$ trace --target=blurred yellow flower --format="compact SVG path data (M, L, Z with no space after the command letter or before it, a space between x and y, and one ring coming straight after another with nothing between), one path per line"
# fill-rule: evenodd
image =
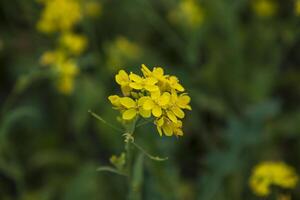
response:
M252 0L252 8L257 16L264 17L270 17L274 15L277 11L278 7L277 2L274 1L276 0Z
M181 136L183 135L181 119L185 117L184 109L191 110L190 104L190 98L186 93L182 93L184 90L177 77L164 74L164 70L160 67L155 67L152 71L144 65L142 65L141 69L143 76L140 76L131 72L129 76L124 70L120 70L118 74L115 77L116 82L120 85L124 98L117 95L110 95L108 98L115 109L119 110L122 115L122 120L132 120L139 116L146 118L150 117L151 115L155 118L154 122L160 135L173 136L171 135ZM124 94L124 87L128 88Z
M168 18L169 16L170 21L176 23L176 24L180 24L184 26L187 26L192 28L196 28L200 26L203 22L204 18L204 14L203 9L195 0L182 0L175 9L170 12Z
M80 5L77 0L43 0L45 1L40 1L44 4L44 8L42 12L41 17L37 24L37 29L42 32L47 33L51 33L61 31L68 31L72 29L74 25L75 25L81 20L82 16Z
M121 65L125 64L123 63L128 63L133 62L139 58L142 54L142 50L138 44L129 40L125 37L121 36L118 36L113 42L109 43L106 47L107 60L106 62L108 67L115 71L116 70L120 69Z
M86 48L87 46L87 39L85 36L69 32L65 32L67 33L63 33L60 37L60 40L62 47L66 48L70 53L77 55L81 54Z
M249 184L254 193L259 196L268 196L271 192L271 186L277 186L286 189L294 189L298 181L298 176L293 168L283 162L273 162L269 161L267 162L263 162L254 167L252 174L249 180Z

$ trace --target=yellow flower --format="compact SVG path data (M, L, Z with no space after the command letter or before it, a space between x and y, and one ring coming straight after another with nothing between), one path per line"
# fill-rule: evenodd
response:
M168 81L169 85L171 88L181 92L185 91L184 90L183 86L180 84L178 78L176 76L173 76L169 77Z
M184 26L187 26L191 28L196 28L200 26L203 22L204 18L204 14L203 9L195 0L183 0L179 3L178 7L171 11L168 16L171 21L175 23L180 24Z
M108 97L108 98L113 106L115 106L116 109L120 109L121 105L120 100L121 98L117 95L112 95Z
M123 95L128 96L129 96L131 90L132 90L130 86L129 85L131 82L129 76L124 70L120 70L118 74L115 77L116 82L121 86L121 88Z
M261 17L269 17L273 16L276 12L278 7L275 1L276 0L253 0L252 5L252 7L254 11L256 14L257 15Z
M190 98L186 93L182 93L184 90L177 77L164 74L164 70L160 67L155 67L152 71L143 64L141 69L143 76L140 76L131 72L129 76L123 69L119 71L115 78L116 81L121 87L124 97L120 97L116 95L109 96L109 99L114 108L118 109L122 115L122 120L133 120L138 114L144 118L150 117L152 113L154 122L160 135L173 136L171 135L181 136L183 135L181 118L182 120L185 115L184 110L191 110L190 102ZM124 91L124 87L129 88L126 93Z
M172 98L171 99L174 105L178 106L179 108L184 109L191 110L191 106L189 104L191 99L190 98L186 93L181 94L178 96L176 92L173 91L171 94L172 94Z
M48 65L52 65L56 63L60 63L64 61L66 58L66 54L62 51L56 50L54 51L48 51L44 52L40 59L40 61L41 65L45 66Z
M143 105L143 108L152 112L153 116L158 117L160 117L162 114L164 108L169 104L170 100L170 93L166 92L165 92L161 95L160 96L160 92L156 93L153 93L151 97L152 98L147 98Z
M171 121L171 120L166 117L160 117L162 118L158 118L155 122L158 131L161 137L163 134L163 133L167 136L173 136L171 135L181 136L183 135L182 126L182 122L179 120L178 119L176 123Z
M82 16L80 6L77 0L55 0L47 1L49 0L41 2L45 4L45 5L44 9L43 9L41 17L37 24L37 27L39 31L46 33L51 33L59 31L68 31L76 24L81 20Z
M69 32L62 34L60 40L61 45L65 48L71 53L77 55L81 54L86 48L87 46L87 39L85 36Z
M129 76L129 77L132 82L128 85L132 88L137 90L141 90L144 89L150 92L158 91L159 89L157 85L156 86L157 80L151 77L143 78L133 73L132 72Z
M259 164L255 167L249 180L249 184L254 193L259 196L268 196L271 192L271 186L277 186L286 189L293 189L296 185L298 181L298 176L293 168L289 166L283 162L274 162L268 161L270 162L263 162Z
M146 97L142 97L136 101L128 97L124 97L120 99L120 104L125 107L125 111L123 112L122 117L125 120L131 120L137 116L139 113L142 117L147 118L151 116L151 112L144 109L143 108L144 101L146 100Z

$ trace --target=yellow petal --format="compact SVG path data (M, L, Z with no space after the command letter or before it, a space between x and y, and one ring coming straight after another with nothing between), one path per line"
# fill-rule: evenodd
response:
M156 69L156 66L153 70L153 74L154 73L156 77L162 77L164 75L164 71L161 67L157 67Z
M161 118L157 120L156 119L156 124L161 127L162 125L163 127L164 122L164 118L163 117Z
M182 119L183 117L184 119L185 114L184 113L179 107L175 106L174 105L171 109L172 111L177 117Z
M121 90L124 96L129 96L131 91L132 91L132 88L127 85L125 86L121 86Z
M139 109L139 113L142 117L146 118L149 118L151 115L151 110L147 110L141 108Z
M123 111L122 118L125 120L131 120L135 117L137 113L135 109L128 109L130 110L126 110L124 113Z
M145 64L142 64L141 68L142 66L141 70L144 76L146 77L151 75L151 72Z
M140 97L138 100L138 106L143 106L144 104L147 100L151 100L150 97L146 96L142 96L144 97Z
M117 95L112 95L108 97L108 98L112 105L116 106L120 106L120 97Z
M160 136L162 136L162 131L161 127L157 125L157 130Z
M141 84L140 83L132 82L129 84L130 87L137 90L141 90L143 88Z
M154 105L155 105L153 101L150 99L151 100L146 100L143 105L143 109L148 110L149 110L153 109Z
M143 82L143 78L133 73L132 72L129 76L130 80L134 81L135 82L139 83Z
M116 76L115 77L116 82L120 85L123 85L127 83L125 82L129 82L129 78L127 73L123 70L120 70Z
M185 90L183 86L181 84L177 83L174 85L174 89L179 90L177 91L183 92Z
M148 85L155 85L158 81L154 78L150 77L145 79L145 84Z
M191 98L185 94L186 95L183 95L179 96L176 103L178 103L176 104L182 108L185 108L190 102Z
M170 95L171 97L170 93L166 92L164 92L162 96L160 96L158 103L160 106L164 106L168 104L169 104L170 100Z
M145 89L151 92L154 92L159 90L159 87L155 85L145 85Z
M167 111L167 115L169 119L175 123L177 122L177 119L173 112L169 111Z
M158 106L154 106L152 110L152 112L153 116L158 117L160 117L162 114L162 109Z
M136 107L136 102L132 99L128 97L124 97L120 99L120 101L121 105L122 105L127 108L132 108Z
M167 124L162 127L162 128L166 136L172 136L173 135L173 131L172 127L168 124Z

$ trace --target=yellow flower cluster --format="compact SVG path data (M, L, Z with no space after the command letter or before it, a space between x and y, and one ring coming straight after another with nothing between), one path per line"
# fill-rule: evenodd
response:
M278 7L277 2L274 0L252 0L252 8L257 16L262 17L270 17L274 15L277 11Z
M195 28L199 27L202 23L204 19L204 15L203 8L194 0L182 0L178 5L178 7L173 10L169 13L169 19L173 22L184 25L187 25L188 27Z
M160 67L154 67L152 71L144 65L142 65L141 69L143 77L131 72L130 75L121 69L115 77L116 82L120 85L123 96L114 95L107 97L115 108L121 112L123 120L132 120L139 116L145 118L154 117L154 122L160 135L173 136L171 135L181 136L183 135L181 118L182 120L185 116L184 109L191 110L190 102L190 98L187 93L184 93L185 89L179 82L178 77L164 74L164 70Z
M268 196L271 192L271 186L277 186L286 189L293 189L296 185L298 181L298 177L294 169L283 162L274 162L268 161L270 162L263 162L259 164L254 168L251 176L249 182L250 186L254 193L258 195L259 196Z
M72 30L74 26L82 20L84 16L88 16L95 17L99 15L101 11L101 6L98 2L91 0L39 0L44 6L44 8L40 19L37 24L37 29L40 31L45 33L64 32Z
M58 33L58 45L54 50L46 51L41 58L41 64L45 66L49 66L58 74L56 82L58 90L64 94L70 94L73 90L76 76L79 72L79 69L77 65L77 59L83 52L86 48L88 42L85 36L74 32L75 28L85 15L91 14L95 15L94 11L101 8L92 1L85 2L81 0L39 0L44 6L40 19L37 23L37 29L44 33ZM86 10L82 10L84 6Z
M45 6L40 19L37 24L37 28L42 32L46 33L50 33L63 31L67 31L71 30L73 26L77 24L82 18L82 14L79 2L75 0L43 0L42 2Z

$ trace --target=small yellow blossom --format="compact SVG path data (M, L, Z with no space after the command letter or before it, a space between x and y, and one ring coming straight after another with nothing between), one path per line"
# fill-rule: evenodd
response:
M76 34L69 32L62 34L60 40L60 44L61 42L62 47L66 48L70 53L77 55L81 54L86 48L87 44L87 39L86 37L82 35Z
M122 117L125 120L132 120L136 115L140 114L142 117L147 118L151 116L151 112L143 108L143 105L146 99L146 97L142 97L136 101L128 97L124 97L120 99L120 101L121 105L125 107L125 111L123 112Z
M82 16L80 5L77 0L47 0L41 2L45 5L41 17L37 24L37 27L39 31L46 33L51 33L59 31L68 31L73 28L73 26L79 22L81 20Z
M270 162L263 162L259 164L254 168L251 176L249 182L250 186L254 193L258 195L259 196L268 196L271 192L271 186L277 186L286 189L294 189L298 181L298 176L293 168L283 162L274 162L268 161Z
M120 111L123 120L132 120L139 116L143 118L154 117L154 122L160 135L173 136L171 135L181 136L183 135L182 126L182 120L185 116L184 110L191 110L190 102L190 98L186 93L182 93L184 90L177 77L164 74L164 70L160 67L155 67L152 71L144 65L142 65L141 69L143 76L140 76L131 72L129 75L124 70L120 70L119 72L115 77L116 82L121 86L121 89L124 96L112 95L108 97L109 100L115 109ZM126 92L124 92L124 88L126 88Z
M252 0L252 8L256 14L257 16L264 17L270 17L274 15L277 11L278 7L276 0Z
M191 28L196 28L200 26L203 22L204 18L204 14L203 9L195 0L183 0L179 3L178 7L173 10L169 13L169 18L172 22L186 26L190 27Z
M45 66L47 65L51 65L56 63L60 63L64 61L66 58L66 54L62 51L56 50L54 51L48 51L44 52L40 59L40 61L41 65Z
M129 76L124 70L120 70L118 74L115 77L116 82L121 86L121 90L123 94L123 95L128 96L129 96L130 92L132 89L129 85L131 82Z
M167 107L170 101L171 96L170 93L166 92L164 92L161 96L159 91L157 95L154 92L151 96L151 98L147 98L144 104L143 103L143 108L146 110L150 110L155 117L159 117L163 114L162 113L163 108Z
M158 91L159 89L157 85L155 85L157 82L157 80L153 78L149 77L145 78L143 78L133 73L132 72L129 76L129 77L132 82L128 85L132 88L137 90L141 90L144 89L151 92Z

